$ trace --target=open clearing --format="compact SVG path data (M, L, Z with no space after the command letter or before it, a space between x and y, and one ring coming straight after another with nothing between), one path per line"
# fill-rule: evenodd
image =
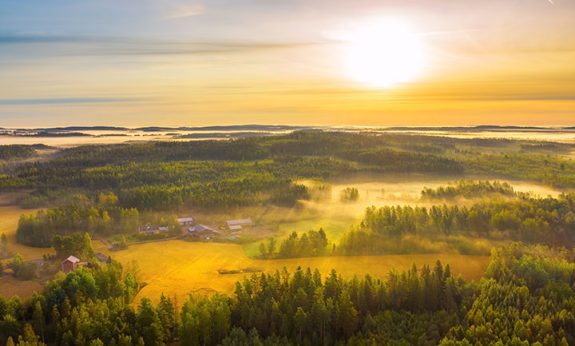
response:
M334 269L344 276L363 275L368 273L373 276L383 278L393 269L401 271L407 269L414 263L419 267L426 264L432 265L439 259L445 264L450 264L453 272L467 279L480 279L488 263L489 256L466 256L450 254L369 256L347 257L326 257L271 260L257 260L249 258L240 246L232 244L206 243L196 243L174 240L158 243L150 243L130 246L127 250L111 253L112 257L129 267L136 260L139 270L140 279L148 284L140 291L138 298L147 297L153 300L158 300L162 292L170 296L176 296L180 302L190 293L232 292L235 283L247 274L239 274L223 275L218 273L219 269L234 270L252 267L260 268L267 272L273 272L286 267L291 272L299 266L319 269L324 274Z
M8 248L9 252L14 254L18 253L22 255L25 260L41 259L44 254L50 254L54 253L53 248L36 248L23 245L16 242L16 231L19 219L21 214L30 213L35 213L35 210L25 210L15 206L10 206L8 207L0 207L0 234L5 233L8 240Z
M10 275L7 275L0 278L0 296L6 298L10 298L17 295L21 298L25 299L31 296L35 292L42 292L43 286L39 282L35 281L21 281L16 279Z

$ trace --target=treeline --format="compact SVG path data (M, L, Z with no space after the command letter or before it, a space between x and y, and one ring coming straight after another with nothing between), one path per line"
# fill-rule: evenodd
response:
M557 155L549 155L526 153L494 153L490 154L471 155L462 159L463 163L468 167L466 171L476 174L485 174L503 176L510 178L535 181L558 188L571 188L575 187L575 163L572 159L568 159Z
M141 287L133 272L123 272L120 264L114 262L99 268L80 267L66 276L62 275L47 284L42 294L36 294L30 299L24 302L16 297L9 300L0 297L0 345L43 345L47 344L62 345L141 345L154 343L146 343L146 336L154 320L148 319L151 309L154 315L164 307L160 304L152 309L149 303L142 303L136 311L129 305ZM173 310L168 312L173 317Z
M499 344L522 345L532 344L565 346L575 344L575 317L573 313L573 307L575 303L575 263L573 263L573 254L563 250L554 250L541 246L526 247L518 244L513 244L509 247L497 249L493 252L485 278L476 290L476 295L473 302L466 311L460 325L451 328L441 345L482 345Z
M123 189L118 192L122 206L136 208L140 210L156 210L161 211L176 210L183 207L210 208L242 207L256 204L264 198L260 194L264 191L283 187L290 184L283 180L279 181L267 175L247 176L240 179L229 179L203 183L195 183L179 185L144 185L132 188Z
M321 228L317 231L311 230L301 235L295 232L292 233L278 245L276 239L272 238L266 243L262 242L259 247L259 257L264 259L279 258L287 258L310 257L322 256L328 254L328 240L325 231Z
M291 275L284 271L273 274L256 276L237 284L233 300L230 316L232 326L247 330L255 329L263 339L283 337L284 343L318 345L333 344L355 337L362 339L361 334L379 327L376 318L386 311L400 311L426 314L441 311L447 316L456 313L461 294L463 282L452 277L448 266L444 267L438 262L434 268L425 267L420 271L414 268L403 274L391 273L387 281L382 281L369 276L347 280L339 276L334 270L324 280L318 271L304 270L299 269ZM200 344L211 344L210 340L200 340Z
M0 145L0 160L4 160L23 159L32 157L37 154L36 150L38 149L47 148L43 145Z
M407 235L413 235L423 237L446 236L459 234L486 237L496 236L500 238L560 246L571 244L575 241L575 194L564 194L557 198L536 198L528 197L512 200L480 202L470 206L444 205L427 207L397 206L371 207L367 209L359 227L347 233L341 240L338 251L343 254L383 254L389 247L390 240L397 240Z
M100 268L81 268L49 283L43 292L24 302L14 298L8 301L0 298L0 343L12 345L19 339L21 345L165 345L169 344L194 345L328 345L337 344L360 345L479 345L500 344L519 345L536 344L565 346L575 343L575 317L572 312L575 301L575 265L572 252L544 247L514 244L494 251L485 278L478 283L467 283L452 275L450 267L437 262L434 267L413 268L403 273L391 272L385 281L371 277L344 279L334 271L324 277L317 271L299 269L291 274L284 270L271 274L253 275L236 284L234 295L190 296L179 308L171 298L162 296L157 306L144 297L136 307L131 302L140 285L133 273L124 273L115 261Z
M82 235L81 233L74 233L70 235L56 235L52 240L52 245L56 253L56 258L65 258L72 255L82 259L85 261L92 259L95 254L92 245L92 241L90 236L87 232Z
M184 207L209 208L220 208L239 207L271 202L282 205L293 205L297 198L306 198L306 193L301 186L295 186L294 180L302 178L322 178L354 171L353 167L348 163L328 158L283 158L271 161L241 162L229 162L209 161L141 163L130 163L81 169L75 168L51 168L35 166L28 169L22 169L19 176L9 183L22 185L24 180L29 182L29 188L35 188L39 190L23 201L27 205L33 207L61 199L78 190L90 195L102 191L114 191L119 198L120 205L125 208L137 208L141 210L172 210ZM54 187L59 187L63 190L54 193Z
M354 150L342 154L342 157L351 160L362 163L376 166L378 171L385 172L418 173L437 173L454 175L463 173L463 166L453 159L432 154L403 151L387 148L380 149Z
M20 218L16 233L16 238L18 242L26 245L38 247L47 247L52 246L55 235L63 235L78 232L87 232L105 235L121 233L136 233L141 223L139 211L133 208L129 209L118 207L118 198L112 193L99 195L95 202L83 195L75 195L73 203L66 206L39 211L35 214L23 214ZM173 224L177 224L174 219Z
M516 196L516 194L512 186L505 182L493 181L481 181L459 180L455 184L447 186L441 186L437 188L424 188L421 193L422 199L444 199L465 198L469 199L486 197L501 196L511 197Z

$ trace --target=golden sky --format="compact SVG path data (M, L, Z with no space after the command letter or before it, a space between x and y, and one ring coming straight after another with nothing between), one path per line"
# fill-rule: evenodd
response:
M216 1L128 0L78 1L66 0L17 2L0 0L0 127L74 125L111 125L134 126L154 125L279 124L325 125L467 125L490 124L539 125L575 125L575 2L568 0L487 0L483 1L419 0L373 1L315 0L220 0ZM376 83L396 72L409 74L409 78L391 83ZM411 39L417 41L417 49L403 49ZM350 55L354 66L361 72L349 72ZM411 75L415 57L421 65ZM401 28L386 23L401 23Z

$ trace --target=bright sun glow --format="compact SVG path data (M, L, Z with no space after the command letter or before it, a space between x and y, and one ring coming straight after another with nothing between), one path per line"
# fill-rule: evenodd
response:
M416 34L405 24L396 20L380 20L367 25L363 26L349 35L349 44L346 48L345 57L345 64L347 75L352 79L365 84L371 87L386 88L394 86L400 83L411 81L419 74L423 65L424 57L424 50L420 37Z

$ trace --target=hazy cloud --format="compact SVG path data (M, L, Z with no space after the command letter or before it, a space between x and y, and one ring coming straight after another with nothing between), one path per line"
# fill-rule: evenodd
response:
M79 41L79 39L74 37L64 36L59 36L43 34L28 34L0 33L0 44L23 44L46 43L55 43L68 42Z
M167 40L118 37L92 37L37 35L0 34L0 45L6 45L15 46L10 50L0 51L0 58L5 53L11 52L15 53L19 52L29 58L36 57L41 59L50 56L140 56L163 55L179 55L220 54L295 48L328 44L329 42L258 42L245 40L223 41L173 41ZM22 53L16 46L28 47L35 50L38 54L31 54L27 47Z
M55 105L78 104L86 104L109 103L117 103L132 102L142 100L138 98L117 98L95 97L82 97L80 98L36 98L14 99L0 99L0 106L18 106L41 105Z
M189 5L184 5L176 6L169 10L167 14L162 18L165 20L179 19L189 17L199 16L206 13L206 9L205 5L201 4L193 4Z

